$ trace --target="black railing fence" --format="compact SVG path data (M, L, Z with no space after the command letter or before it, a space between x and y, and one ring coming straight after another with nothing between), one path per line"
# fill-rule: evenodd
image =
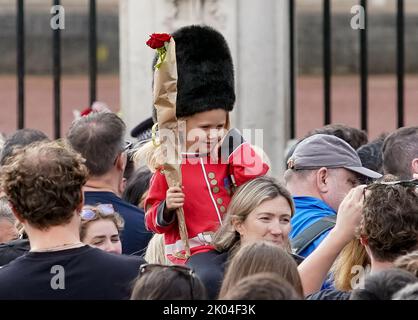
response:
M25 84L25 29L24 20L25 16L24 5L24 0L17 0L17 38L17 94L17 127L20 129L25 127L24 119L25 109L25 98L24 94ZM61 34L62 30L59 28L52 28L52 46L53 94L54 134L55 138L59 138L61 130ZM97 65L96 51L97 51L96 17L96 0L89 0L89 90L89 107L96 99ZM60 0L52 0L52 6L60 6Z
M323 20L323 66L324 118L324 125L331 123L331 111L332 103L331 99L332 77L332 68L331 51L332 47L331 34L332 27L331 22L331 0L322 0ZM397 126L400 127L404 126L404 102L405 52L405 29L404 0L397 0L397 16L396 31L397 37L396 41L397 71ZM368 36L367 38L368 26L368 0L360 0L358 4L364 8L364 28L359 30L360 53L359 55L360 63L360 109L361 129L368 130L368 43ZM295 40L297 35L295 32L295 13L297 0L289 0L290 61L291 68L290 69L290 132L291 138L295 138L296 134L296 119L295 112L296 104L295 93L297 89L295 86Z
M332 27L331 22L331 12L332 0L322 0L323 20L323 62L324 124L331 123L331 113L332 103L331 99L332 79L332 68L331 51L332 47L331 34ZM25 84L25 49L24 0L17 0L17 38L17 128L24 128L25 100L24 92ZM405 64L404 59L405 54L404 27L405 22L404 9L404 0L397 0L397 21L396 25L397 33L396 45L397 55L397 126L401 128L404 124L404 68ZM364 9L365 28L361 29L359 33L360 53L360 109L361 129L368 130L368 54L367 21L368 15L367 10L368 0L360 0L359 3ZM54 132L55 138L59 138L61 129L61 28L54 28L52 32L53 53L52 57L53 71L53 82ZM296 82L295 65L296 61L295 42L297 35L295 31L295 13L297 0L289 0L289 27L290 83L290 132L291 138L295 138L296 132ZM96 101L97 63L97 37L96 0L89 0L89 105ZM60 0L53 0L52 5L60 5Z

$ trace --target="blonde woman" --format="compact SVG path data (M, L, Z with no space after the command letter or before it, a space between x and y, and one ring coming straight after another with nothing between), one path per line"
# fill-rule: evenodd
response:
M96 206L84 206L81 212L80 239L82 242L89 245L111 253L120 254L122 253L122 246L120 236L124 226L124 220L113 208L112 204L100 204Z
M362 284L367 273L366 273L370 268L370 260L364 247L361 243L359 239L354 239L348 243L341 252L331 269L331 275L335 289L342 291L351 291L361 284Z
M192 256L186 263L193 268L206 286L209 298L213 299L217 297L222 281L227 260L232 257L241 245L260 240L264 240L284 249L291 254L288 236L291 230L290 220L294 213L294 207L291 195L287 190L273 178L264 176L252 180L241 186L233 197L222 225L214 237L214 250ZM299 256L294 256L298 263L302 260Z

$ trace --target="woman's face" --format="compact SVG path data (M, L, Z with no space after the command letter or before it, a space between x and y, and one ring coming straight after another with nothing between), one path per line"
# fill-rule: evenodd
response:
M110 220L106 219L100 219L89 222L86 230L86 234L83 240L84 243L89 245L111 253L121 254L122 252L121 242L117 228L114 222Z
M260 240L268 241L278 245L284 248L288 248L289 242L288 236L291 229L290 221L291 217L291 209L287 200L283 197L280 196L273 199L262 202L257 208L250 212L245 221L241 223L237 222L234 222L235 229L240 233L242 244Z

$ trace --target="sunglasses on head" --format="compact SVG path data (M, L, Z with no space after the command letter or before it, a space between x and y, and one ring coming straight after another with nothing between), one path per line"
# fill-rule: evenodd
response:
M84 207L82 210L80 215L83 220L92 220L97 218L98 214L104 216L106 216L111 215L116 213L112 204L100 204L94 207Z
M120 152L116 157L114 161L114 165L115 165L119 156L119 154L127 151L132 149L133 143L129 141L125 141L121 151Z
M133 143L129 141L125 141L124 143L123 150L124 151L128 150L132 148Z
M410 179L412 180L408 180L388 181L383 181L375 182L366 186L363 190L364 197L366 194L366 190L371 190L379 186L392 186L390 187L401 186L407 188L416 188L418 192L418 179Z
M414 187L418 186L418 179L410 179L412 180L407 180L389 181L383 181L375 182L369 186L376 185L384 185L391 186L400 185L404 187Z

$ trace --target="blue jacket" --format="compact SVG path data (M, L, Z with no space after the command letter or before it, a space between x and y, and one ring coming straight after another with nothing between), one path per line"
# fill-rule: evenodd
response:
M308 227L322 218L331 216L336 215L336 212L324 202L317 198L305 196L295 196L293 198L295 205L295 214L291 220L292 230L290 234L290 238L293 239L294 238ZM329 230L324 232L310 245L304 250L299 254L306 258L312 252L317 248L324 238L329 234Z

